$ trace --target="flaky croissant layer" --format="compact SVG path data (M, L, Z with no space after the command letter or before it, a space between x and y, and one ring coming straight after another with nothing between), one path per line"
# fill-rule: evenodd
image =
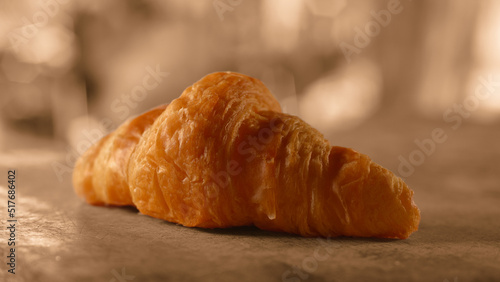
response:
M418 229L420 212L412 200L413 191L399 178L386 169L371 161L369 157L347 148L331 146L324 136L297 117L282 113L279 104L266 87L259 80L240 74L229 72L209 74L184 91L181 96L168 105L158 107L126 122L87 151L77 162L73 176L73 182L77 194L91 204L134 205L144 214L188 226L212 228L251 225L267 230L281 231L308 236L345 236L405 238Z

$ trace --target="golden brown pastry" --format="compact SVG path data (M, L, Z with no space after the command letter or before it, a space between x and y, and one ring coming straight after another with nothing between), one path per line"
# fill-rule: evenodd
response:
M129 120L124 123L113 132L103 138L85 152L78 160L75 166L73 177L74 188L77 194L91 204L98 205L106 204L113 205L133 205L132 199L130 193L127 178L127 166L130 156L143 133L164 110L166 109L167 105L161 105L135 118Z
M372 162L369 157L347 148L331 146L324 136L297 117L282 113L279 104L265 86L258 80L238 73L222 72L208 75L187 89L165 109L157 108L126 123L87 151L78 162L74 172L73 181L77 194L92 204L134 205L144 214L184 225L210 228L251 225L267 230L283 231L308 236L345 236L405 238L418 229L421 214L412 200L413 192L402 180L386 169Z

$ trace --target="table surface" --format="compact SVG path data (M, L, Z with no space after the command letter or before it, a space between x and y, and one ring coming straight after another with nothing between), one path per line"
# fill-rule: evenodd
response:
M429 138L435 128L442 128L448 139L443 143L437 144L435 149L405 180L415 192L415 200L421 211L422 219L418 231L405 240L395 240L344 238L320 239L263 231L253 227L243 227L210 230L184 227L142 215L132 208L96 207L88 205L76 197L72 189L70 172L65 173L60 182L51 166L54 161L64 163L68 153L66 147L27 149L13 149L0 154L1 175L6 178L8 168L15 168L17 172L17 185L16 274L12 275L6 272L7 240L9 233L2 227L0 242L2 252L0 281L268 281L496 281L500 281L500 134L498 125L463 125L455 131L445 123L425 121L397 121L381 118L368 122L354 130L325 134L332 144L350 147L369 155L377 162L397 172L400 156L407 158L417 147L414 141ZM6 180L2 180L0 188L0 209L2 224L6 225Z

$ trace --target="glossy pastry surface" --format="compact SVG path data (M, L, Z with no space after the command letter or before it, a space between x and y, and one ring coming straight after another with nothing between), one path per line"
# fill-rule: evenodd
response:
M263 229L287 232L308 236L345 236L405 238L418 229L421 214L412 200L413 192L402 180L386 169L372 162L369 157L347 148L331 146L322 134L297 117L282 113L278 102L259 80L237 73L221 72L208 75L187 89L167 107L157 108L123 125L86 152L78 162L74 174L74 186L78 194L92 204L134 205L144 214L184 225L208 228L253 225Z

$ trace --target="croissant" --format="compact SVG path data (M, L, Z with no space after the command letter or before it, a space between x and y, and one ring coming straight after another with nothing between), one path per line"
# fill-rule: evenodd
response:
M77 194L92 205L133 205L143 214L191 227L218 228L253 225L265 230L288 232L305 236L347 236L393 238L404 239L419 228L420 212L412 199L413 191L398 177L388 170L375 163L367 156L348 148L331 146L322 134L295 116L282 113L278 102L261 81L241 74L230 72L220 72L208 75L185 90L181 96L167 105L160 106L126 122L86 151L77 161L73 175L73 184Z

